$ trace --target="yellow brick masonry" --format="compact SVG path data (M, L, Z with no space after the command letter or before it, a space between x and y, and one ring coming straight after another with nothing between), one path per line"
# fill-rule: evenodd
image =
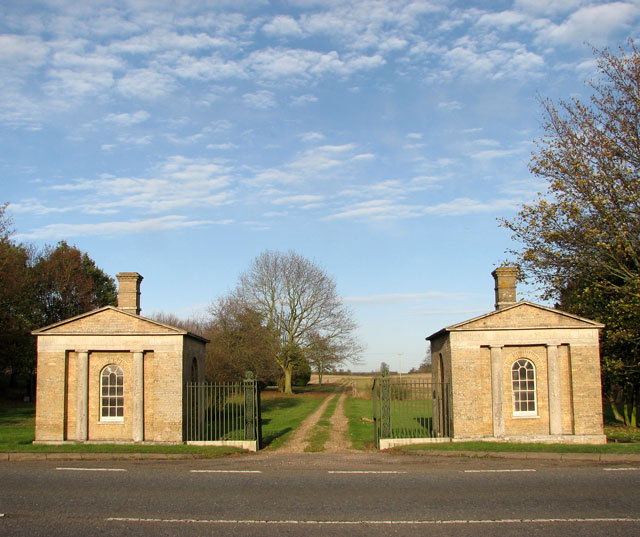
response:
M112 442L132 441L134 437L133 403L134 399L134 352L142 353L143 372L142 409L143 440L147 442L183 442L183 428L184 384L190 377L193 359L200 364L199 370L204 373L205 342L176 329L110 308L103 309L36 332L38 339L36 424L36 442L78 441L76 425L78 417L78 352L88 352L89 371L88 376L87 441ZM100 372L109 364L118 364L124 372L124 418L122 422L106 422L100 420Z
M601 325L528 303L522 302L506 309L451 327L431 336L434 378L440 378L439 361L441 356L446 380L452 382L452 435L454 440L483 439L495 439L496 430L500 433L496 439L543 442L571 442L600 443L606 440L603 434L601 387L598 332ZM511 366L520 358L531 359L536 369L537 416L531 417L515 416L513 410L513 394L511 382ZM501 361L498 371L502 393L501 404L496 404L492 389L492 354ZM549 362L557 359L556 373L557 379L550 375ZM550 387L555 382L559 392L550 400Z

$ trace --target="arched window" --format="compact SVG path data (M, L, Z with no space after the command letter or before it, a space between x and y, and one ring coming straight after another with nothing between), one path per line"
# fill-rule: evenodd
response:
M101 421L123 421L124 413L124 377L122 369L116 365L109 365L102 370L100 379L101 391L101 404L100 417Z
M195 383L199 382L198 367L198 363L196 358L193 358L191 370L191 383Z
M511 367L514 408L514 415L537 415L535 368L534 364L530 360L524 359L518 359Z

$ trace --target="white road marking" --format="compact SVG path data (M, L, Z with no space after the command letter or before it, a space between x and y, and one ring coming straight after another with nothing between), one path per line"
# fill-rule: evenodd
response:
M55 470L64 471L84 471L107 472L127 472L127 469L115 468L97 468L75 467L59 467Z
M263 471L255 470L208 470L190 470L191 473L210 473L231 474L261 474Z
M620 468L605 468L602 470L607 471L639 471L640 469L640 467L622 467Z
M464 470L463 473L504 473L525 472L536 472L536 469L490 469L488 470Z
M328 471L329 474L406 474L406 471Z
M111 517L105 521L118 522L151 523L165 523L186 524L190 523L220 525L225 524L268 525L381 525L455 525L528 524L577 523L640 523L640 518L552 518L530 519L462 520L357 520L353 521L343 520L245 520L231 519L227 520L221 519L178 519Z

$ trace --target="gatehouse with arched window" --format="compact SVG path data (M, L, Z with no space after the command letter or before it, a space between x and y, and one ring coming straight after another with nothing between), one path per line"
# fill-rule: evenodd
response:
M35 443L92 442L145 442L180 443L186 440L188 411L186 385L204 381L207 340L188 331L140 316L140 284L143 277L133 271L117 274L119 285L118 307L107 306L34 331L38 345Z
M494 270L496 304L493 312L445 328L428 337L431 345L433 378L449 384L451 388L446 428L452 441L475 440L499 440L528 442L604 443L599 344L599 330L603 328L602 324L551 308L525 301L516 301L516 268L502 267ZM434 408L438 408L440 393L435 391ZM441 420L434 420L435 426L441 426Z

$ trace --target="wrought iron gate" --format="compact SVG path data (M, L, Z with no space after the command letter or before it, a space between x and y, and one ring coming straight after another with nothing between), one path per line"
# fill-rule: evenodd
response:
M185 438L188 444L213 445L230 445L256 451L261 447L260 393L256 379L249 373L243 382L218 384L212 383L187 383L186 388L186 402L187 406L185 430Z
M385 375L374 379L372 392L375 446L382 449L404 444L449 441L450 431L450 422L449 403L451 398L449 383L432 382L420 379L393 379Z

